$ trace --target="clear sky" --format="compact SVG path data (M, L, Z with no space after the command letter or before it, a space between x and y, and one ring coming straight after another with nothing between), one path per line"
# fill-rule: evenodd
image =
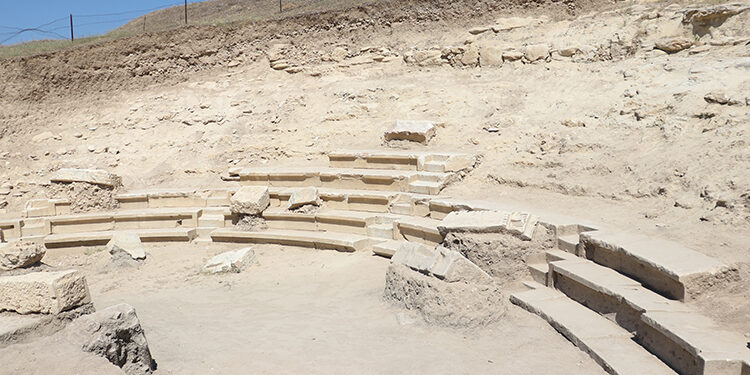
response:
M104 33L120 26L132 19L147 13L151 10L185 3L184 0L129 0L123 1L101 0L1 0L0 5L0 42L5 40L4 45L39 39L70 37L69 14L73 14L74 22L74 31L77 36L88 36ZM13 35L22 29L31 28L40 28L48 32L30 31L14 37ZM189 0L188 3L197 2L201 0Z

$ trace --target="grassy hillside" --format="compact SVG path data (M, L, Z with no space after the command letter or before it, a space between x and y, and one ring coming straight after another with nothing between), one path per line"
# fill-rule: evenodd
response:
M281 0L282 11L279 12L279 0L211 0L197 3L188 4L188 25L226 25L247 22L271 20L320 12L341 10L377 2L383 3L395 0ZM0 46L0 60L12 57L33 55L51 52L63 49L135 35L146 32L155 32L184 27L184 9L181 5L169 8L158 10L134 19L126 24L103 35L81 38L72 42L68 40L40 40L8 46Z

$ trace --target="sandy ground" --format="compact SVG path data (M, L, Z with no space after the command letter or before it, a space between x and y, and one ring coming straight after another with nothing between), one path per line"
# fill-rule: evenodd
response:
M671 239L746 270L750 259L750 93L750 10L727 19L706 35L680 23L685 5L627 1L609 12L599 11L569 19L551 17L528 28L470 36L468 27L487 25L498 12L474 21L396 22L388 26L269 36L243 52L243 44L201 34L174 47L158 38L129 40L132 55L108 59L106 46L52 57L81 61L71 76L91 79L66 83L65 76L28 74L40 58L7 65L9 72L24 72L1 88L21 94L0 98L0 187L0 216L16 216L28 199L46 196L50 173L62 167L95 167L121 174L126 190L162 187L224 186L219 176L232 166L301 164L324 165L327 150L392 147L382 142L382 133L394 119L432 119L443 124L428 147L411 144L408 148L462 151L483 156L482 162L469 176L444 190L442 196L494 200L523 211L569 215L598 227L611 227ZM210 278L196 274L197 267L220 248L183 245L156 248L144 268L99 274L103 254L78 255L50 252L49 260L87 269L95 304L100 308L123 300L136 306L162 372L239 372L249 367L260 372L446 372L459 367L474 372L596 372L601 370L539 319L512 308L508 320L481 332L467 333L399 323L397 312L380 302L386 261L366 255L262 250L261 263L244 274ZM477 44L503 45L519 49L531 43L599 48L612 54L583 60L558 59L530 64L508 62L499 67L415 66L402 58L417 50ZM750 337L750 275L742 281L706 296L694 304L719 322ZM287 59L304 70L296 75L270 69L267 55L273 43L293 43ZM701 44L674 55L653 50L653 42L677 35ZM386 47L395 57L377 63L358 53L366 46ZM717 91L737 100L737 105L710 104L704 97ZM326 61L336 46L346 48L352 56L337 62ZM218 53L172 61L173 55L202 54L205 48L220 48ZM29 100L22 87L32 92L55 92L41 101ZM517 14L540 16L528 9ZM173 68L183 73L170 79Z
M243 373L288 374L302 373L321 374L396 374L419 373L454 374L496 373L509 374L548 373L604 374L603 370L542 320L512 305L505 320L479 330L461 330L427 326L417 317L390 305L382 299L387 259L363 253L352 254L265 245L256 247L258 262L239 274L209 276L196 272L210 255L236 247L225 245L149 245L149 257L142 267L105 271L108 254L91 249L50 252L45 261L52 265L77 265L86 272L95 306L100 309L123 301L135 306L161 374L239 374ZM61 359L71 355L60 348L38 348L33 345L9 347L11 351L23 349L27 353L44 349L46 361L33 364L15 364L21 373L40 373L55 367L55 373L95 374L95 370L67 367L84 363Z

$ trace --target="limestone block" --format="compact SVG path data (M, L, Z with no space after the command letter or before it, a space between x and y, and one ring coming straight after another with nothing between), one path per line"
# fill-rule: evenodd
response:
M448 214L438 225L438 231L444 236L450 232L491 233L509 232L517 235L525 240L531 240L535 228L539 217L525 213L493 211L456 211Z
M509 31L514 29L521 28L542 23L542 19L529 18L519 17L509 17L507 18L501 18L496 21L496 25L492 26L492 30L496 33L502 31Z
M287 208L291 210L307 205L319 205L320 203L318 192L317 188L313 187L306 187L308 188L298 189L293 192L290 197Z
M415 142L426 143L436 134L436 128L434 122L430 121L400 120L396 120L392 127L384 133L386 141L395 140L406 140Z
M485 26L481 26L479 27L475 27L468 30L469 33L473 35L476 35L484 33L490 30L492 28Z
M500 48L494 47L482 47L479 51L479 63L481 67L492 66L501 66L503 62L502 55Z
M413 56L415 63L420 66L435 66L443 64L445 62L442 58L442 52L439 50L422 50L420 51L416 51Z
M83 182L91 184L107 186L113 187L121 185L121 177L103 170L89 169L63 168L54 173L50 180L52 182Z
M693 46L694 42L688 38L680 37L673 38L669 38L665 39L655 42L655 49L659 49L668 53L675 53Z
M208 260L202 269L204 273L209 273L211 274L233 272L238 273L242 271L247 265L252 263L255 259L256 255L252 248L244 248L239 250L226 252L215 256Z
M90 302L90 297L85 277L76 270L54 272L39 272L15 276L0 276L0 311L13 311L23 314L35 313L56 314Z
M255 215L260 213L268 207L270 203L269 189L265 186L246 186L239 189L232 197L230 201L230 208L232 213Z
M417 271L425 273L429 273L437 258L438 254L432 249L424 244L413 242L404 242L399 247L391 259L391 263L405 265Z
M524 55L525 54L521 51L510 49L512 50L507 50L502 52L502 57L504 61L516 61L521 59Z
M467 47L462 56L460 61L463 65L468 66L477 66L479 63L479 49L476 45L472 44Z
M486 282L491 280L491 276L476 265L467 259L457 251L447 249L439 245L435 252L437 255L436 260L430 270L431 274L448 282L462 282L479 283Z
M0 269L9 270L27 267L41 261L46 252L46 249L43 244L23 241L15 241L0 245Z
M534 45L530 45L525 48L524 57L528 62L534 62L540 60L546 60L550 53L549 47L545 44L536 44Z
M134 233L116 233L113 234L112 238L108 243L106 247L107 251L112 255L115 255L120 252L124 253L136 260L142 260L146 258L146 252L139 236Z
M114 365L121 368L126 375L136 375L149 374L156 370L156 363L152 358L144 331L133 307L123 303L81 317L70 323L66 329L57 334L58 340L55 342L65 341L80 347L83 351L92 353L106 359Z

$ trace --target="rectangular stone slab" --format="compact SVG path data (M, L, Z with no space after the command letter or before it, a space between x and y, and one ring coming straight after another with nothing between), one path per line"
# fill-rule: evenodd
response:
M588 354L610 374L676 375L676 373L657 358L635 342L629 333L605 318L570 299L560 292L544 287L511 295L511 302L541 317L583 351Z
M35 313L56 314L90 302L90 297L85 277L76 270L54 272L37 272L24 275L0 277L0 311L13 311L23 314Z
M108 186L114 186L119 185L121 181L119 177L104 170L87 169L63 168L54 173L50 180L52 182L82 182L99 185Z

